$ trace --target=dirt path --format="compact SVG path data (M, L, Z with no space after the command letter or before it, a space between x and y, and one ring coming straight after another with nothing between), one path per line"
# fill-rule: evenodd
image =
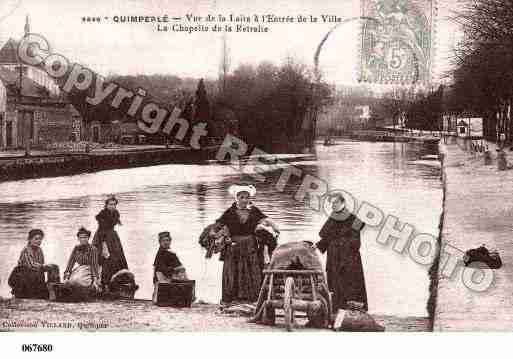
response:
M261 331L284 331L281 318L277 318L277 326L272 327L248 323L248 318L235 315L221 314L217 305L209 304L194 304L192 308L183 309L167 308L155 306L149 301L138 300L130 301L79 303L59 303L39 300L8 299L0 301L0 331L56 331L71 330L75 331L86 330L119 331L176 331L180 332L207 331L211 332L222 331L256 332ZM429 318L399 318L387 316L375 316L376 321L385 326L387 331L411 331L416 332L429 330ZM301 331L312 330L297 328Z

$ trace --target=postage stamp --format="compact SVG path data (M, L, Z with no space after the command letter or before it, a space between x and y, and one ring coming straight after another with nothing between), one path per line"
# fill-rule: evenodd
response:
M362 27L360 43L360 81L383 84L414 84L430 82L434 45L433 36L436 17L436 0L362 0L361 5L362 17L375 19L377 21L366 21L362 23Z

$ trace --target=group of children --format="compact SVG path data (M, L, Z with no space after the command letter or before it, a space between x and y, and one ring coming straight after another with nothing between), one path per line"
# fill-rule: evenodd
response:
M133 273L129 272L122 245L114 226L121 224L119 213L116 208L118 201L114 196L110 196L105 202L105 208L96 216L99 226L91 243L91 232L82 226L76 234L78 243L72 250L61 281L59 267L54 264L46 264L41 246L45 233L40 229L32 229L28 234L28 242L21 252L17 265L12 272L8 281L14 297L21 298L48 299L52 297L55 286L59 284L61 289L65 290L75 297L88 298L101 295L111 297L131 297L139 287L135 284ZM169 232L165 231L158 234L160 246L154 262L154 283L167 283L175 279L186 279L186 272L175 253L169 251L172 238Z

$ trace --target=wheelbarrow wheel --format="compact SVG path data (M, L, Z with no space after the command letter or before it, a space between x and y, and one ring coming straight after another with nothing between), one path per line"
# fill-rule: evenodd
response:
M286 327L287 331L292 331L294 327L294 311L292 305L293 296L294 292L294 279L291 277L287 277L285 284L284 297L284 315Z

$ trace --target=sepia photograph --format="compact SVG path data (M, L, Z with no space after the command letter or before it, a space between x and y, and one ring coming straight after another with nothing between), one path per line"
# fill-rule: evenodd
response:
M61 336L161 333L213 333L214 344L222 333L243 334L253 344L268 333L300 345L302 338L325 338L348 346L352 333L365 333L358 345L405 333L482 333L513 332L513 208L510 201L513 190L513 1L507 0L179 0L0 0L0 333L0 342L29 335L53 335L50 340L22 339L14 352L55 353ZM135 346L143 338L130 336Z

